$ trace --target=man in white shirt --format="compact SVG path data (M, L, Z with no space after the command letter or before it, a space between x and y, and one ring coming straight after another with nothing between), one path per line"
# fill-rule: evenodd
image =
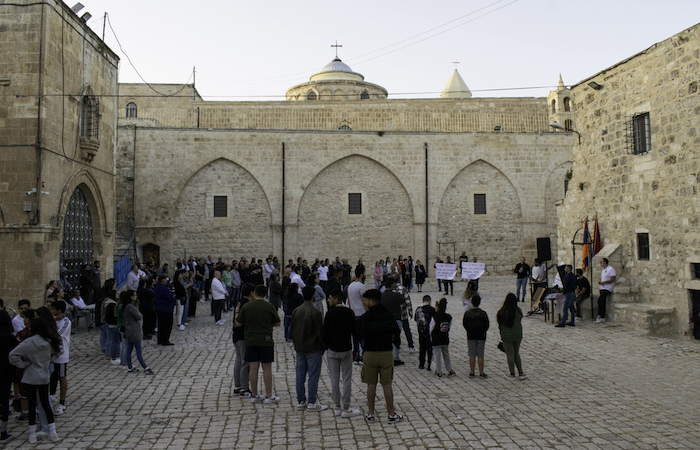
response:
M355 276L347 289L348 305L354 312L357 320L366 312L364 305L362 301L362 297L366 291L366 287L364 284L364 276L356 267ZM358 339L354 338L353 341L353 349L355 362L358 364L362 361L362 351Z
M84 301L80 296L79 290L75 289L72 296L70 302L74 307L74 325L78 325L80 317L84 317L86 324L86 329L88 330L93 326L92 319L92 313L95 308L95 304L90 305L86 305Z
M325 262L326 261L321 261L319 267L318 266L317 271L319 278L319 284L324 291L325 292L327 284L328 284L328 273L329 269Z
M20 331L21 331L25 328L24 321L22 314L29 309L31 309L31 304L29 300L25 299L21 299L18 303L18 314L13 318L11 322L13 327L13 334L16 335Z
M302 292L302 288L306 286L306 285L302 279L301 274L301 273L303 269L301 265L296 265L294 267L290 277L290 284L293 283L297 283L298 287L298 291L300 295Z
M265 284L266 287L269 287L270 280L270 276L273 272L274 270L274 266L270 257L268 257L264 266L264 270Z
M127 289L136 291L138 290L139 280L140 278L138 273L139 271L138 266L134 263L131 267L131 271L127 274L126 281Z
M600 265L602 269L601 276L599 283L598 316L595 323L605 323L606 309L607 299L613 291L613 286L616 280L616 272L614 268L609 265L609 260L606 258L602 258Z
M225 284L221 281L222 277L220 271L215 271L213 275L214 277L212 280L211 288L212 298L213 298L212 303L215 319L217 325L222 325L226 322L221 317L221 312L224 301L228 293Z

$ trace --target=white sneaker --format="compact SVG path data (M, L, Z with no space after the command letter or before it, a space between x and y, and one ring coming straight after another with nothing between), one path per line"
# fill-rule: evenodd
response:
M418 350L414 347L410 347L409 350L410 353L416 353L417 351Z
M115 359L113 359L112 358L111 363L116 365L121 364L121 362L119 358Z
M225 324L225 320L222 319L218 321L215 323L220 326Z
M263 401L264 400L262 396L262 395L257 394L259 395L253 396L251 396L251 403L258 403Z
M184 331L185 330L185 326L183 325L181 325L177 328L181 331Z
M273 396L265 398L264 401L265 404L274 404L278 403L280 399L277 396L273 395Z
M597 316L596 320L595 321L596 325L598 323L600 323L601 318L599 317L601 316Z
M575 323L579 323L582 322L582 319L578 317L575 318Z
M342 407L336 407L335 406L334 411L335 416L341 416L343 411L344 411Z
M41 431L36 431L36 437L37 439L41 439L45 438L49 436L49 433L45 431L43 431L39 430Z
M307 408L307 403L306 401L302 401L297 403L297 409L302 410Z
M328 406L324 405L323 405L317 401L317 402L308 404L307 409L309 411L322 411L328 409Z
M349 408L346 410L342 410L341 417L346 418L350 418L355 417L361 414L360 409Z
M59 403L55 408L54 410L54 414L57 415L62 415L66 410L66 406Z
M606 319L604 318L600 318L600 322L598 323L605 323L606 321Z

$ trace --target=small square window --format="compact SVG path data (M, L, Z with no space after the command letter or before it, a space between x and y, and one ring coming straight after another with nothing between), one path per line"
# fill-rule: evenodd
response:
M213 207L213 217L227 217L227 196L214 196L213 198L214 202Z
M648 261L650 258L649 235L648 233L637 233L637 238L638 260L644 260Z
M348 193L349 214L362 214L362 193Z
M700 279L700 263L692 263L690 264L691 274L691 278L694 279Z
M486 194L474 194L474 214L478 214L482 215L486 214Z

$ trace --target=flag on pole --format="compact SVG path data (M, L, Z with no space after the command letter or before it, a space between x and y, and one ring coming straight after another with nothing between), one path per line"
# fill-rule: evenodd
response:
M602 242L600 234L599 226L598 221L597 214L596 214L594 226L593 243L593 255L595 256L602 248Z
M585 269L589 266L590 261L589 254L590 240L590 236L587 223L588 218L587 218L584 226L583 241L583 255L582 268Z

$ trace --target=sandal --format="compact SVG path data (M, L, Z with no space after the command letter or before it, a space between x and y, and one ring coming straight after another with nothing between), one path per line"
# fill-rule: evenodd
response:
M375 422L375 418L374 415L370 414L366 414L365 417L366 421L369 423L373 423Z

